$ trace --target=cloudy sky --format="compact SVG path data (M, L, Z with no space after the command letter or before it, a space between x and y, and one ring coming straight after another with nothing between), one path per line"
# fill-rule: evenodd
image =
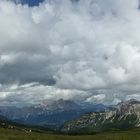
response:
M32 104L41 102L43 100L56 100L61 98L74 100L78 102L85 101L85 102L98 103L113 104L132 98L140 99L140 15L139 4L138 0L65 0L47 0L41 4L34 3L36 6L21 5L20 3L16 4L11 0L0 0L0 104Z

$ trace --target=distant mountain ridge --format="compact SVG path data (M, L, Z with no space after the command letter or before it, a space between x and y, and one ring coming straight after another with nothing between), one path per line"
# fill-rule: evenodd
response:
M62 125L67 121L69 121L79 117L81 115L86 113L87 112L99 112L104 111L109 107L103 106L105 105L99 104L95 105L87 103L82 104L78 104L73 101L60 99L60 100L50 102L46 101L44 101L40 104L34 105L28 107L24 107L20 108L16 107L0 106L0 114L16 122L26 124L35 125L39 125L48 127L56 129L60 127Z
M62 129L63 132L93 132L100 131L108 129L123 129L135 127L139 127L140 125L140 102L136 100L132 99L131 100L124 102L122 102L117 105L111 110L109 110L105 112L100 112L88 113L83 115L77 119L75 119L69 122L65 123Z

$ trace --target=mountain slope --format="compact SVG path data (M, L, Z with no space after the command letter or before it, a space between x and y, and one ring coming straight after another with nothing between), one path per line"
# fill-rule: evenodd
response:
M16 123L1 115L0 116L0 127L3 128L9 128L13 129L21 127L23 127L23 125Z
M83 115L79 118L72 121L68 122L63 126L62 131L65 132L92 132L104 130L109 129L123 129L135 127L139 127L140 125L140 102L135 100L131 100L129 101L120 103L112 110L106 112L88 113L84 115Z

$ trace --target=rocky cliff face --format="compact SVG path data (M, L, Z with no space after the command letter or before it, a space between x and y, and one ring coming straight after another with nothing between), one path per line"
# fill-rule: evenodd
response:
M108 129L122 129L134 127L139 127L140 125L140 102L136 100L130 100L128 101L119 103L119 104L112 109L112 110L100 113L89 113L84 115L79 118L72 121L68 122L63 126L62 131L65 132L82 132L84 129L84 132L91 132L103 130Z

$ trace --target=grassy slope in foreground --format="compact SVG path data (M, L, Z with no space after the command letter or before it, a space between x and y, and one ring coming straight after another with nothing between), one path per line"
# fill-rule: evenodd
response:
M41 133L33 132L29 133L19 130L8 129L0 128L0 140L140 140L140 129L137 128L132 130L122 131L110 131L101 133L94 135L90 135L74 136L58 135L50 133L46 134L45 133Z

